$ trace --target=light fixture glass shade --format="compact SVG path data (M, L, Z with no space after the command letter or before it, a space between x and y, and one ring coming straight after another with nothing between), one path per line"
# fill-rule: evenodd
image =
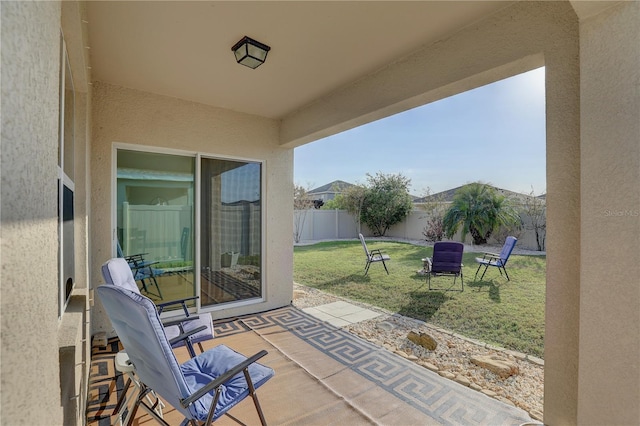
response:
M235 44L232 48L237 62L250 68L254 69L264 63L271 47L245 36L240 41Z

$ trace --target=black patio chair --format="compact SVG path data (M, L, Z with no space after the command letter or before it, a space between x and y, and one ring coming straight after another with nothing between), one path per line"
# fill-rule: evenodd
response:
M435 242L433 250L433 256L431 260L431 268L427 273L428 290L444 290L463 291L464 289L462 257L463 259L464 244L457 242ZM450 287L445 289L441 288L432 288L431 281L431 276L448 276L454 278L453 283ZM457 277L461 278L461 286L460 290L454 289Z
M120 258L124 258L128 264L135 280L140 282L144 291L148 294L152 294L148 288L152 285L156 286L157 293L153 296L157 296L161 299L163 299L162 293L156 279L156 276L162 273L162 270L152 267L160 262L154 261L147 261L144 257L148 253L139 253L125 256L118 240L117 245L117 256Z

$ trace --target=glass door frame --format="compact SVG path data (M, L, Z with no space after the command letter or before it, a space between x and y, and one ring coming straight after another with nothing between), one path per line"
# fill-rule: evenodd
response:
M266 160L261 160L244 157L238 157L201 153L197 153L196 172L196 228L197 226L195 249L197 253L197 265L199 269L201 265L201 234L200 230L201 222L201 214L200 210L201 202L201 169L202 159L255 163L260 164L260 192L260 252L261 259L260 266L260 297L224 303L217 305L210 305L197 312L213 312L230 308L234 308L266 302L266 249L266 205L265 201L266 187ZM201 274L198 273L196 278L197 288L200 293L201 290ZM198 309L200 309L200 299L198 299Z
M257 298L236 301L202 307L200 298L196 299L195 307L188 308L191 313L207 313L266 302L266 243L266 231L265 220L267 216L265 199L266 189L266 160L211 154L207 153L117 142L113 142L111 151L111 200L110 204L111 214L111 257L117 257L117 190L117 158L118 150L123 150L172 155L193 158L195 162L194 185L194 257L193 261L195 290L197 297L201 291L201 274L199 273L201 265L200 253L201 247L201 214L200 210L201 202L201 163L202 159L241 161L260 164L260 204L261 208L260 215L261 226L260 237L261 262L260 266L261 276L260 281L261 295ZM173 315L170 311L162 313L163 317Z

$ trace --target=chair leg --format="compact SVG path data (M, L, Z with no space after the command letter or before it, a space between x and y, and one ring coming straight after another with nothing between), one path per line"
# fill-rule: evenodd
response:
M152 276L150 277L156 287L159 296L162 301L163 299L163 297L160 289L155 276L154 275L150 275Z
M503 266L497 266L498 269L501 276L503 275L503 270L507 281L510 281L510 279L507 272L505 267ZM483 279L490 265L486 264L483 272L480 279L481 280ZM476 272L474 277L474 281L476 281L478 273L483 265L484 264L480 264Z
M207 418L204 423L204 426L208 426L212 424L213 422L213 418L215 414L215 409L216 409L220 394L220 386L218 386L215 390L214 398L213 399L211 403L211 404Z
M157 290L157 296L163 301L163 297L161 291L157 282L155 276L151 276L147 278L143 278L139 280L142 284L142 287L145 293L150 294L154 294L149 291L146 281L148 278L149 280L149 287L153 285L155 285L155 286Z
M366 276L368 272L371 262L368 260L367 259L367 263L366 263L364 275Z
M507 279L507 281L510 281L510 279L508 275L505 267L503 265L502 269L504 270L505 275Z
M477 277L478 274L481 267L482 267L482 263L481 265L480 263L476 271L474 278L474 282L476 281Z
M257 397L256 391L249 374L248 369L244 369L245 378L249 387L249 390L255 405L262 426L266 426L267 424L262 410Z
M464 291L464 280L462 271L458 274L453 274L454 280L452 285L449 287L445 289L446 288L432 288L431 286L431 282L430 280L432 275L431 272L427 274L427 278L428 288L430 290L453 291L459 291L457 290L453 290L455 287L458 275L461 279L461 292ZM447 277L450 277L452 274L446 274ZM439 276L436 273L435 276Z
M122 405L126 399L126 395L129 388L132 382L131 378L129 377L126 382L124 386L121 394L119 397L112 413L112 415L116 415L117 413L120 417L121 416L120 409L121 411Z
M389 273L389 272L386 266L386 264L384 260L382 260L383 265L385 270L387 273L388 275Z
M140 279L140 281L142 285L142 289L145 293L149 294L149 292L146 283L145 279ZM135 277L135 272L134 275Z
M487 271L489 265L487 265L489 264L485 265L485 268L481 277L481 281L482 280Z
M156 395L156 403L152 406L147 405L144 399L152 392L151 389L146 387L147 386L143 384L141 385L145 387L141 391L136 403L132 409L131 415L129 418L128 425L132 425L138 408L140 406L160 424L164 426L170 426L156 411L156 406L161 403Z

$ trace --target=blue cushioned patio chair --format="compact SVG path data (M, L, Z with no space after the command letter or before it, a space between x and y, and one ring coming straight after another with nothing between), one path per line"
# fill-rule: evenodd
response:
M463 265L462 261L463 257L464 245L458 242L441 242L434 243L433 254L431 261L431 268L427 273L428 290L447 290L464 291L463 270ZM453 283L448 289L437 288L433 288L431 284L431 276L449 276L454 278ZM458 290L454 288L456 283L457 277L461 277L461 288Z
M208 425L221 416L249 395L253 398L261 422L264 426L266 422L255 391L275 375L272 369L256 362L267 354L265 349L248 358L223 345L219 345L181 364L177 361L158 315L156 307L150 299L136 292L112 285L100 285L96 291L126 352L140 380L141 389L132 408L131 420L135 418L135 413L140 406L162 425L169 425L145 400L147 394L154 392L184 416L183 425L189 424L195 426L202 423Z
M164 321L165 329L167 335L173 347L178 347L186 345L191 358L196 356L193 346L193 344L198 344L201 352L205 352L201 342L214 338L214 328L211 315L207 313L201 317L196 315L192 315L188 310L187 303L198 299L198 296L185 298L155 304L160 315L167 306L180 305L184 312L184 316L177 318L170 318ZM106 283L121 287L137 293L140 293L131 270L125 259L121 258L113 258L104 263L101 270Z
M503 271L508 281L510 280L506 270L506 265L517 241L516 237L508 236L499 254L485 252L482 258L477 258L475 259L479 264L478 268L475 275L474 282L479 272L484 265L484 270L480 280L482 280L489 266L498 268L501 275Z
M359 234L359 238L363 247L366 256L365 275L367 275L369 268L372 263L378 262L382 262L382 263L387 274L389 274L385 261L390 260L389 255L385 254L379 249L369 251L366 244L365 240L362 234Z

